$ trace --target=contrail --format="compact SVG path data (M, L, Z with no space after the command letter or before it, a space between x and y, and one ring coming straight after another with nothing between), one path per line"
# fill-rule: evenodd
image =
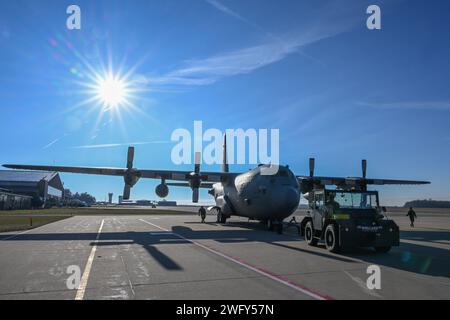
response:
M124 146L137 145L156 144L172 143L169 141L150 141L146 142L139 142L119 143L100 144L88 145L74 146L70 148L79 149L87 149L104 148L108 148Z

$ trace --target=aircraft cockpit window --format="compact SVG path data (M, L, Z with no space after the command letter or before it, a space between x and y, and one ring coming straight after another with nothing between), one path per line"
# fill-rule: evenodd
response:
M279 168L279 169L276 175L282 177L288 177L288 172L287 170L283 168Z

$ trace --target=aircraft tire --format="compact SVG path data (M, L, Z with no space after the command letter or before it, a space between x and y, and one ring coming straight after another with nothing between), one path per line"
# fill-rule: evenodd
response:
M335 225L331 224L329 225L328 225L325 231L325 243L327 250L334 253L338 253L340 251L338 235Z
M278 234L282 234L283 232L283 225L282 221L279 221L276 226L276 230Z
M221 223L222 218L222 214L220 209L217 209L217 221L215 222L220 223Z
M267 221L267 229L270 231L274 231L274 224L273 220L269 219Z
M386 253L390 251L391 250L391 246L385 246L381 247L375 247L376 252L381 253Z
M217 209L217 223L226 223L227 218L222 212L220 209Z

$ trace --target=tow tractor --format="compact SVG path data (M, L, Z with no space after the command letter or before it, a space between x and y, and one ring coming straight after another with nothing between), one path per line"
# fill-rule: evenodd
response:
M313 246L317 245L319 241L324 240L326 248L333 253L352 247L374 247L377 252L388 252L394 246L399 246L399 227L386 213L386 209L380 206L378 191L368 191L368 185L392 185L427 184L431 182L425 181L398 180L386 179L366 179L367 163L366 159L362 160L362 177L319 177L314 175L315 160L310 158L310 176L298 177L303 182L300 186L303 196L308 200L309 208L307 214L299 225L300 233L309 245Z
M386 215L386 209L380 207L378 191L327 189L323 187L314 189L304 195L309 203L309 209L300 226L301 234L309 245L316 246L320 240L324 240L327 251L338 252L344 249L355 247L374 247L377 252L388 252L392 246L399 246L399 226Z

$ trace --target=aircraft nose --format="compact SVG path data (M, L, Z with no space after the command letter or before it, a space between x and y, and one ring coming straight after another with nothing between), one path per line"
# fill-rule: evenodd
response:
M281 213L289 212L293 210L298 206L300 198L299 192L294 188L290 186L286 186L284 187L279 189L277 193L274 194L274 197L273 202L277 209Z

